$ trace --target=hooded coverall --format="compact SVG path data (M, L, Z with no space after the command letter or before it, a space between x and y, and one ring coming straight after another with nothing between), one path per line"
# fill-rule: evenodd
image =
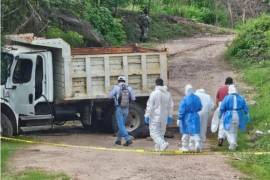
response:
M224 133L229 143L229 150L235 150L235 149L237 145L237 133L239 127L241 130L245 130L246 124L249 120L249 116L248 115L249 111L244 98L238 94L236 93L230 93L229 91L229 95L227 95L224 99L221 104L220 111L222 117L224 129Z
M117 140L117 141L121 141L122 137L124 137L126 141L130 140L131 138L128 133L125 126L126 121L128 116L129 110L129 108L128 107L124 108L119 105L118 102L119 94L120 96L121 87L124 83L122 82L117 85L114 86L109 95L109 98L114 98L115 110L115 114L117 122L118 127ZM130 99L133 101L137 100L136 99L134 92L131 87L127 86L130 94Z
M186 86L185 91L186 96L184 98L180 103L179 106L179 110L178 112L180 123L179 129L182 134L182 150L185 151L193 150L200 151L201 149L200 127L200 118L198 112L202 109L202 105L199 97L194 94L191 86ZM195 144L195 147L193 147L193 144Z
M211 112L211 111L214 107L214 104L212 98L206 93L204 89L200 89L196 91L195 95L196 95L200 98L202 105L202 109L203 110L199 111L200 121L200 133L202 142L205 142L206 140L207 127L208 123L209 116Z
M173 113L173 102L170 94L167 90L167 86L156 86L154 91L151 93L149 98L147 104L145 115L145 117L149 117L150 120L149 125L150 135L153 140L155 143L155 150L163 150L167 148L169 144L165 141L164 137L166 130L167 120L168 116L172 117Z
M221 103L225 97L226 96L228 95L228 86L230 85L224 85L220 87L217 93L216 97L217 103L218 101L218 106L216 110L215 111L212 121L212 123L217 124L218 124L218 139L223 139L225 138L225 134L223 124L223 120L218 117L218 112L220 111L220 107ZM211 131L214 132L216 131Z

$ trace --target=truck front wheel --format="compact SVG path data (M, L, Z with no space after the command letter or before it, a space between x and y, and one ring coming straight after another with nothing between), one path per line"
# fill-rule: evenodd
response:
M5 114L1 113L1 129L0 127L1 136L4 136L9 137L13 135L13 128L11 122L7 116Z
M129 113L128 118L125 124L126 126L126 128L129 134L136 138L140 138L147 137L149 133L149 130L147 126L145 125L144 120L144 112L143 108L139 105L135 103L131 103L129 109ZM115 133L118 131L116 119L114 113L113 118L113 128Z

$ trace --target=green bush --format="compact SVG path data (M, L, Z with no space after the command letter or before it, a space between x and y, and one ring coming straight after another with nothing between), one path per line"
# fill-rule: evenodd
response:
M250 20L246 23L238 27L239 29L239 33L237 37L233 42L228 52L230 56L234 57L241 58L258 61L270 59L270 45L269 41L270 37L269 33L270 29L270 16L268 15L263 15L258 18Z
M84 43L83 36L78 33L73 31L69 31L65 32L60 29L56 27L51 27L43 34L48 38L61 38L67 42L73 47L80 47L84 45Z
M219 26L226 27L230 26L229 25L229 19L228 14L225 9L224 9L220 8L222 9L218 9L213 12L214 14L215 12L216 20L215 24Z
M202 22L202 18L203 14L200 9L194 6L183 6L181 9L181 15L184 17L189 18L193 20L195 20L201 22Z
M266 31L265 33L267 46L270 47L270 30ZM268 57L270 57L270 49L269 47L266 51L267 58Z
M113 17L110 10L104 7L93 7L89 4L87 8L86 7L87 11L85 11L84 18L88 21L96 28L99 33L103 35L105 40L111 44L114 45L120 45L126 42L126 34L124 30L123 31L123 26L120 19L114 18Z
M79 47L83 46L84 43L83 36L76 32L72 31L67 31L64 35L63 39L69 43L72 47Z
M188 6L189 5L173 5L175 6L169 5L168 6L164 6L162 10L158 10L163 14L167 14L170 15L181 16L186 18L191 19L195 21L204 23L209 24L215 24L223 26L227 26L228 24L228 16L225 10L221 9L216 10L210 9L206 7L200 7L192 5ZM155 10L157 9L156 7Z

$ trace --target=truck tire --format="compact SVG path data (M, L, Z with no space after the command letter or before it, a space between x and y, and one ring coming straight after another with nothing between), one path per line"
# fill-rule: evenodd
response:
M141 106L136 103L131 103L129 109L129 113L128 118L126 122L126 128L129 134L134 137L136 138L140 138L147 137L149 134L149 130L147 126L145 125L144 120L144 110ZM113 129L115 133L118 131L117 123L116 121L115 114L113 114Z
M4 136L9 137L13 135L13 128L11 122L7 116L5 114L1 113L1 126L0 128L1 136Z
M89 129L90 130L94 127L95 113L94 107L92 107L92 110L90 106L85 106L82 113L81 121L82 125L85 129Z

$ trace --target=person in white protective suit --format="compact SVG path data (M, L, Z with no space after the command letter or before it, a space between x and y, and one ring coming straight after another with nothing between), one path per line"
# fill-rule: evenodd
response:
M225 137L228 141L229 145L229 150L235 150L237 146L237 136L238 128L242 129L240 130L245 130L246 124L248 123L249 119L249 112L248 107L244 98L238 94L236 89L234 85L230 85L228 89L228 91L229 95L226 96L222 102L220 108L220 113L219 115L222 119L224 129Z
M155 150L158 151L162 151L168 148L169 144L169 143L165 141L164 137L166 130L167 123L168 124L172 124L173 120L173 102L172 98L170 94L167 90L167 87L163 85L163 80L161 79L157 79L156 81L156 85L155 90L151 93L147 103L147 105L145 113L145 123L150 125L149 126L150 135L153 140L155 144Z
M186 151L194 151L199 152L201 151L201 147L200 126L200 118L198 112L202 110L202 105L199 97L196 95L194 93L192 86L188 84L188 85L185 86L185 97L180 101L179 106L178 115L179 119L177 123L179 127L179 129L182 135L182 148L179 150Z
M196 95L200 98L202 105L202 109L203 110L199 111L200 121L200 134L202 142L205 142L206 140L207 127L208 123L209 116L214 107L214 103L210 95L207 94L204 89L198 89L197 91L196 89L195 95Z

